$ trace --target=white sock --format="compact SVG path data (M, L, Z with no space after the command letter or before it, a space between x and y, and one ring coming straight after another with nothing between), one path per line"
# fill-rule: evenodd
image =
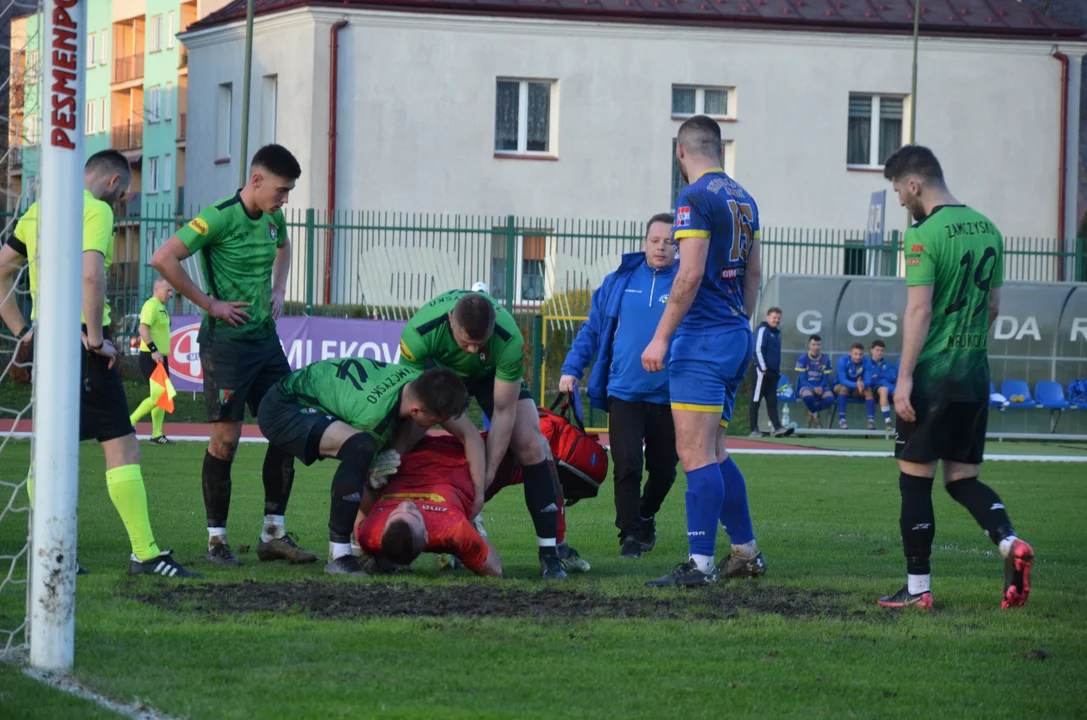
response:
M908 574L908 592L915 595L926 592L930 592L930 574L918 575Z
M689 557L695 564L698 570L704 573L708 573L713 569L714 563L714 556L698 555L693 554Z
M1012 545L1017 538L1016 536L1012 535L1000 541L999 546L999 550L1002 557L1007 558L1011 550Z
M749 559L756 557L758 553L756 541L752 540L750 542L738 545L733 544L731 547L732 553L738 557Z
M881 411L885 414L889 413L890 409L889 405L885 406L881 406Z
M557 547L556 538L538 538L538 546L542 548L543 547Z
M283 515L266 515L265 517L260 540L266 543L285 536L285 519Z
M329 542L329 553L330 561L333 561L342 556L352 555L351 545L350 541L346 543Z
M225 543L226 537L226 527L208 527L209 541L209 546L212 539L219 538Z

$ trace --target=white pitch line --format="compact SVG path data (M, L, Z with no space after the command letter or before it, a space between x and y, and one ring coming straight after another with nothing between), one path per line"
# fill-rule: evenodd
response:
M893 458L893 451L854 451L810 449L806 448L785 447L780 449L749 448L729 449L729 454L744 455L769 455L803 457ZM1087 463L1087 455L1051 455L985 454L984 461ZM174 442L210 442L209 436L171 436ZM10 432L7 436L18 439L29 439L33 434L29 432ZM239 442L260 443L268 442L262 437L240 437ZM149 440L151 435L136 435L141 440ZM610 445L603 445L604 448L610 450Z
M100 706L134 720L172 720L172 716L162 713L138 700L133 703L124 703L108 697L90 688L71 676L66 674L48 672L30 668L22 670L26 675L44 684L66 693L91 701Z

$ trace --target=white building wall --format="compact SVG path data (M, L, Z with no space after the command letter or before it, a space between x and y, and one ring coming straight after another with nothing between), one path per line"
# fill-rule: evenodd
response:
M351 24L341 32L337 207L341 210L376 210L506 216L638 220L670 207L671 142L680 123L670 117L672 84L735 87L736 121L722 123L723 137L731 143L730 171L758 200L764 227L854 230L863 228L871 192L888 189L887 229L904 229L907 218L880 172L846 169L849 92L909 95L912 40L907 37L660 27L347 11L302 8L255 21L254 93L263 74L279 74L278 140L297 154L305 172L290 203L296 208L327 207L328 28L342 17ZM921 42L917 106L917 142L931 146L941 160L953 194L989 215L1007 236L1056 236L1060 71L1048 43L925 38ZM358 252L358 242L337 237L335 296L351 302L383 303L403 298L406 286L419 287L412 295L459 285L477 272L451 238L405 238L397 248ZM495 81L498 76L557 80L557 161L494 158ZM244 41L242 22L185 37L190 53L190 121L195 138L214 131L214 102L200 104L195 93L212 92L219 82L233 81L239 119ZM548 275L558 286L594 284L616 264L618 246L587 257L548 248ZM236 185L237 165L215 165L208 148L193 142L185 170L195 201L229 195ZM259 137L259 95L254 95L251 137ZM1076 62L1087 44L1061 45ZM1078 116L1070 111L1069 138L1078 137ZM909 137L907 100L903 134Z

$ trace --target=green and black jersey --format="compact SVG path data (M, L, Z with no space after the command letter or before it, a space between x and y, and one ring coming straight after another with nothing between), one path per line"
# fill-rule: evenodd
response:
M987 217L966 206L939 206L927 217L907 230L905 238L906 277L908 286L933 285L932 314L931 323L914 372L914 392L924 397L970 402L988 402L990 377L987 350L990 291L1003 285L1003 236Z
M466 381L476 380L493 374L497 379L506 382L516 382L522 380L524 373L524 340L513 316L496 301L488 296L496 310L495 328L489 340L477 353L469 353L461 349L453 335L449 322L449 315L460 298L471 291L453 290L436 297L415 313L403 330L400 345L400 364L423 370L427 360L433 360L436 364L451 369Z
M200 255L206 292L219 300L248 302L249 306L242 309L251 317L236 328L205 314L199 337L201 343L211 341L212 333L216 339L259 341L277 338L276 329L271 312L271 278L277 251L285 242L287 235L285 219L281 211L270 214L261 212L254 216L247 213L239 193L203 209L199 215L176 233L191 253Z

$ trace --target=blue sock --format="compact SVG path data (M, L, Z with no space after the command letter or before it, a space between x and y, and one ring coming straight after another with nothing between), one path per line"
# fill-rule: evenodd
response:
M837 397L838 411L840 421L844 422L846 418L847 395L844 391L843 393Z
M720 514L721 523L725 528L732 544L738 545L750 542L755 539L749 509L744 476L730 455L724 462L719 465L724 485L725 495Z
M724 485L719 465L713 464L686 473L688 489L685 496L686 502L688 534L690 554L710 556L714 554L717 527L724 496Z
M866 399L866 403L867 417L869 421L874 421L875 403L874 399Z
M816 401L814 394L811 394L802 396L802 400L807 407L810 412L815 413L817 412Z

